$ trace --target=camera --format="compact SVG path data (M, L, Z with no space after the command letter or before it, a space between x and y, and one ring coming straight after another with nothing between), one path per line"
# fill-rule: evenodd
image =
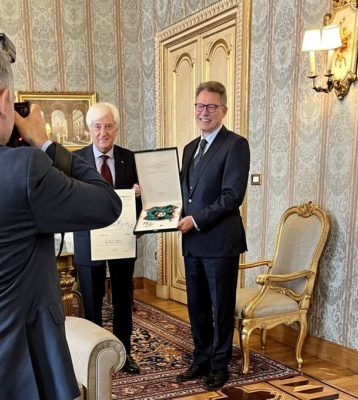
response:
M29 146L29 145L21 136L16 126L15 124L11 135L7 144L7 146L12 147ZM30 112L30 104L29 100L24 102L16 102L15 105L15 111L16 111L24 118L28 116Z
M0 47L8 54L10 63L15 62L16 58L16 50L14 45L11 41L6 35L5 33L0 33ZM18 130L15 124L12 133L6 146L14 147L25 146L29 146L21 137ZM30 110L30 102L26 101L27 102L21 102L15 103L15 110L23 117L28 117Z

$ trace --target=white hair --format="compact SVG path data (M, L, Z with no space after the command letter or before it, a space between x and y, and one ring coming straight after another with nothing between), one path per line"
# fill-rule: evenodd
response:
M117 107L110 103L106 103L104 102L102 103L97 103L91 106L88 111L86 117L86 122L89 129L93 122L104 117L109 114L111 114L113 118L116 125L117 131L119 127L119 111Z

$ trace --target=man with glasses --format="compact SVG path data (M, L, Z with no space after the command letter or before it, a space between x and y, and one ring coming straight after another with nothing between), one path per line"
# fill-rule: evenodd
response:
M106 266L109 268L112 292L113 316L113 333L122 341L127 353L127 358L123 370L130 374L139 374L139 367L131 356L132 311L133 281L135 258L91 261L90 231L74 232L74 260L77 268L86 318L101 326L102 322L102 305L105 292ZM140 207L140 191L135 164L134 156L131 151L114 144L119 127L119 112L116 106L109 103L97 103L89 108L86 117L86 121L92 140L92 144L75 152L96 168L108 183L116 189L135 189L138 211Z
M247 250L245 235L239 209L243 201L246 190L250 163L249 145L245 138L230 131L222 124L227 111L227 97L225 88L220 82L211 81L200 84L196 91L195 113L197 125L201 131L201 136L184 147L181 178L184 207L184 213L178 227L182 234L182 244L185 266L188 307L194 345L193 360L190 368L177 376L177 380L182 382L205 376L204 387L210 390L220 387L228 380L228 365L231 359L234 324L234 315L239 258L241 253Z

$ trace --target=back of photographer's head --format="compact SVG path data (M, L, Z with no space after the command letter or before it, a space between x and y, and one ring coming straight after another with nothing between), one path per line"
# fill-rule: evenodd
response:
M0 48L0 144L4 145L7 143L12 131L14 123L14 93L13 76L10 62L8 54Z
M13 95L14 90L13 89L13 75L9 58L8 53L4 51L4 50L0 48L0 91L2 91L6 88L10 90Z

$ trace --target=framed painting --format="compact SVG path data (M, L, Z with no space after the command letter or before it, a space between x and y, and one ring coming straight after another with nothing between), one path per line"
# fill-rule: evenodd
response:
M96 103L96 92L44 92L16 91L16 102L22 102L27 101L38 104L41 108L46 122L46 129L49 139L53 140L61 144L71 150L75 150L91 143L91 139L85 121L86 114L90 106Z

